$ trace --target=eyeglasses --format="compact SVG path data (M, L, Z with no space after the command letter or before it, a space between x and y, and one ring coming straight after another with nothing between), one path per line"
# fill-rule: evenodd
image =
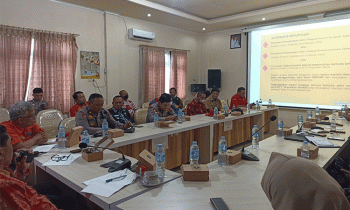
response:
M52 161L60 162L61 161L67 161L71 155L71 154L67 156L68 155L59 156L61 155L55 154L57 155L53 155L51 158Z

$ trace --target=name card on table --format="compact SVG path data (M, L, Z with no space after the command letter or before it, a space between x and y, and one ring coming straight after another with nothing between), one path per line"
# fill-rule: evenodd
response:
M224 122L224 131L229 131L233 129L232 121L226 121L228 122Z
M158 144L162 144L164 149L168 149L168 135L165 136L153 139L152 140L152 152L156 152L157 148L158 148Z

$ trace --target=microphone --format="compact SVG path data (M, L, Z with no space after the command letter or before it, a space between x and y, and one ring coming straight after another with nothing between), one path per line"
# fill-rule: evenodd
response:
M111 164L110 169L109 167L108 172L113 172L127 168L131 169L131 162L130 160L125 158L124 154L118 149L117 150L122 154L122 158L120 158ZM93 149L97 148L108 149L115 152L115 151L109 148L105 148L101 147L90 146L85 143L80 143L79 146L79 148L83 149L88 147L95 148Z
M270 117L270 120L254 133L246 140L245 139L244 144L241 151L242 153L242 159L252 161L259 161L258 157L255 156L255 155L248 151L244 150L245 145L248 140L250 139L263 128L268 124L271 122L276 120L278 118L274 115Z

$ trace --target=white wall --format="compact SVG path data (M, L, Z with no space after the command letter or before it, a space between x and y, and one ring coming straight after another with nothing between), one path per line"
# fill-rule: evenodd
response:
M201 61L200 57L202 48L202 35L183 30L157 24L126 18L127 28L134 28L151 31L155 32L156 36L155 41L151 43L135 41L127 39L126 34L126 30L122 18L112 15L107 15L107 38L108 72L107 76L108 86L108 94L107 98L110 104L113 97L122 89L125 89L129 92L131 100L137 102L139 93L138 89L139 67L139 44L146 44L164 47L190 50L188 57L188 95L190 95L190 81L200 79L200 71ZM97 82L100 87L102 93L106 98L106 89L104 81L103 69L105 65L104 30L104 23L103 12L78 7L45 0L32 0L28 1L20 0L2 0L0 7L0 24L44 30L79 34L77 41L79 51L92 51L100 53L101 77ZM88 98L91 93L98 92L98 89L93 86L91 81L80 79L80 63L78 58L76 77L76 90L82 90Z
M247 37L238 29L230 30L210 33L203 35L203 46L202 65L202 69L203 73L201 79L202 83L207 83L208 78L207 77L208 69L221 69L222 86L221 91L219 98L225 101L233 96L236 92L238 87L246 87L246 72L247 52L246 48L247 42ZM241 34L241 48L230 49L230 35L237 34Z

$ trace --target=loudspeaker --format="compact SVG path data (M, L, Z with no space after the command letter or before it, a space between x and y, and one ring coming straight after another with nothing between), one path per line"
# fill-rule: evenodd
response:
M221 88L221 70L219 69L209 69L208 72L208 88Z

